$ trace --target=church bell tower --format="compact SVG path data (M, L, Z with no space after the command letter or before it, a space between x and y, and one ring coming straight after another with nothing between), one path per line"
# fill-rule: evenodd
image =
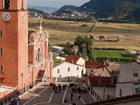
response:
M27 0L0 0L0 85L3 85L15 87L22 88L26 86L25 77L26 74L27 76L28 60L28 15L27 4Z

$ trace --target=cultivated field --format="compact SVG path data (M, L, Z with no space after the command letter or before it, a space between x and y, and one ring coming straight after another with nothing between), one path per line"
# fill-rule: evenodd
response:
M114 61L114 60L119 62L122 61L134 61L135 59L135 57L129 54L127 51L123 50L94 50L93 54L93 58L96 59L101 59L99 58L104 59L108 59L112 61Z
M96 41L94 39L94 43L93 45L94 47L103 48L118 48L131 49L135 49L139 50L140 48L140 24L130 24L112 23L105 23L97 22L96 24L96 28L90 33L88 33L88 32L93 24L94 23L76 22L71 22L55 20L44 20L43 22L43 26L45 30L47 30L50 36L50 43L53 44L64 44L68 42L73 43L75 38L78 36L84 36L90 34L94 36L94 38L95 38L101 35L110 36L118 36L120 37L120 41L116 42L112 42ZM35 18L29 18L30 22L29 26L32 30L33 29L39 25L39 19Z

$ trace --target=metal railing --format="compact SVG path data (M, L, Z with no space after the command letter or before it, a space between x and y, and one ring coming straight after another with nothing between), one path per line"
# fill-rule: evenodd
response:
M92 87L88 86L87 86L84 84L83 84L91 95L96 99L96 102L102 101L102 100L99 96L94 90Z

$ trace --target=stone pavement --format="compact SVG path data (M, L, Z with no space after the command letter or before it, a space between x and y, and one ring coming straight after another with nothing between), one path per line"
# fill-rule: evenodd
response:
M95 102L94 98L87 92L85 93L81 93L81 98L79 101L78 96L78 92L74 93L73 98L73 99L71 102L71 95L70 95L72 91L71 88L72 87L67 86L67 88L60 93L55 93L52 88L48 83L40 83L39 85L35 87L31 90L27 92L21 96L20 97L23 105L72 105L72 103L73 102L77 101L78 105L84 105ZM82 84L78 84L76 85L82 87ZM67 99L67 103L63 103L66 101Z

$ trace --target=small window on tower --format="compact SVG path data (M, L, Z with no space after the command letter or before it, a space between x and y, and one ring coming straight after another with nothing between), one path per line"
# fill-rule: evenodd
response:
M2 31L0 31L0 38L2 38Z
M2 55L2 51L3 52L1 47L0 50L0 55Z
M4 66L0 65L0 72L3 72L3 67Z
M10 0L3 0L3 8L6 9L10 9Z

